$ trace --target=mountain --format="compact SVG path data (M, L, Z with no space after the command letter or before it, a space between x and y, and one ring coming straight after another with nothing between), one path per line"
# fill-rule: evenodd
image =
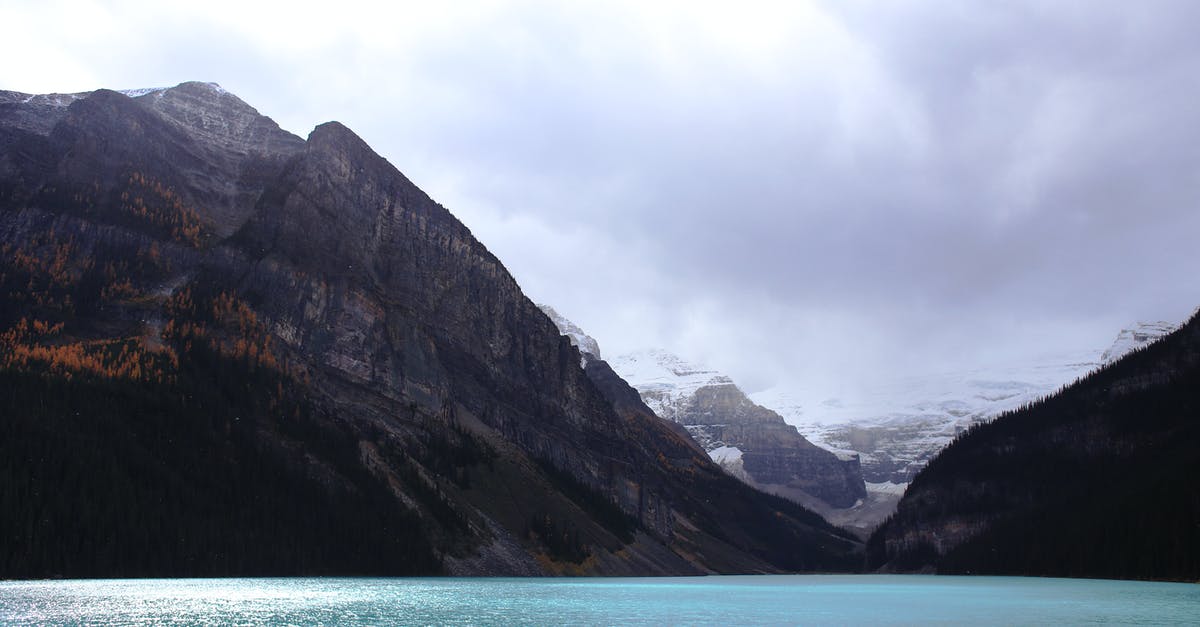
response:
M601 359L600 349L597 341L568 319L560 314L549 305L542 304L538 307L549 317L561 334L567 337L572 345L576 347L581 354L582 362L586 365L587 361Z
M870 537L870 567L893 571L1194 580L1200 576L1200 489L1195 480L1200 467L1200 316L1195 314L1180 329L1097 370L1050 397L966 430L914 477L895 514Z
M781 413L790 424L797 425L813 443L831 450L860 455L868 496L863 505L838 514L836 524L871 530L890 514L910 481L936 454L967 428L1034 402L1098 368L1171 332L1177 325L1165 322L1139 323L1121 331L1107 350L1085 350L1046 354L1022 364L999 364L976 370L898 378L852 394L815 401L801 399L797 394L776 387L752 394L752 401Z
M1140 322L1129 328L1122 330L1109 348L1100 356L1100 363L1105 365L1113 363L1128 354L1144 347L1156 341L1174 331L1178 325L1163 321L1156 322Z
M861 564L861 544L799 506L749 489L726 475L678 432L627 401L618 382L584 371L580 354L524 294L505 268L464 226L343 125L330 121L300 139L216 84L188 83L165 89L49 95L0 92L0 534L0 577L208 576L334 574L677 574L854 569Z
M830 510L854 507L866 494L857 456L835 454L812 444L775 412L753 403L728 377L710 369L688 363L665 350L649 350L620 356L612 362L613 369L639 391L642 399L657 416L683 426L711 457L731 474L762 490L788 498L827 514Z
M645 403L638 392L616 373L608 363L600 358L600 349L597 341L572 322L547 305L542 304L538 307L549 317L562 334L580 351L582 364L589 377L618 413L630 420L634 416L657 419L658 417ZM667 426L698 455L707 456L707 452L695 442L690 433L684 428L674 422L666 422Z

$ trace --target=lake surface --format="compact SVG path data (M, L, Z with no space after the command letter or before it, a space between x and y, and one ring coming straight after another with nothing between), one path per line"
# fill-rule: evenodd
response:
M135 624L176 625L278 624L315 625L446 624L463 625L648 624L652 625L923 624L1200 624L1200 585L1192 584L1029 578L847 575L733 576L682 578L581 578L577 579L347 578L207 579L20 581L0 582L0 624L130 625Z

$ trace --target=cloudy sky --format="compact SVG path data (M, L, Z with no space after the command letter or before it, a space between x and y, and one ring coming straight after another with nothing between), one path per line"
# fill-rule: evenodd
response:
M607 354L656 345L727 371L749 391L776 385L809 390L853 389L892 376L1018 362L1058 350L1106 346L1120 328L1138 319L1182 321L1200 302L1200 42L1200 3L1190 1L828 2L493 2L335 3L208 0L202 3L7 1L1 7L0 88L37 93L172 85L187 80L216 81L298 135L331 118L344 122L463 221L500 257L533 299L553 305L596 337Z

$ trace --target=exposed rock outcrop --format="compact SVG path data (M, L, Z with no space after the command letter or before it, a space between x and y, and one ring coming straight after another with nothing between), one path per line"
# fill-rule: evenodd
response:
M725 375L687 363L666 351L648 351L622 356L615 360L615 369L638 390L649 407L663 419L682 425L705 450L736 449L737 453L724 456L735 474L749 480L749 484L807 505L825 508L846 508L854 506L866 493L858 459L854 456L842 457L812 444L775 412L755 404Z

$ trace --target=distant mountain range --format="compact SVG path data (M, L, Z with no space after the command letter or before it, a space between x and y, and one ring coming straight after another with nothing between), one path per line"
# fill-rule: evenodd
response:
M906 377L877 387L848 401L832 397L810 406L778 387L746 396L729 376L707 367L696 365L662 349L648 349L619 356L611 360L612 369L637 389L645 403L659 417L684 425L690 435L729 473L767 491L783 495L815 509L832 522L865 535L892 512L912 477L955 437L970 426L1034 402L1095 369L1160 338L1176 327L1169 322L1139 323L1122 331L1108 348L1044 356L1031 363L930 376ZM747 440L729 432L727 425L757 422L794 427L804 442L791 445L803 450L810 443L836 454L846 465L857 459L866 492L848 487L838 472L809 469L813 481L825 483L825 488L792 489L746 472L746 451L755 448ZM596 340L551 308L543 307L564 333L585 353L600 353Z
M676 426L657 419L603 362L587 363L468 229L342 124L322 123L304 139L286 132L239 98L211 83L187 83L164 89L37 95L0 91L0 539L0 578L367 574L624 575L853 570L862 566L862 542L794 503L753 490L724 473Z
M827 417L822 421L771 394L754 395L764 403L774 402L807 419L804 429L848 456L861 455L868 492L849 506L815 505L827 518L863 535L882 522L869 537L867 569L883 571L1197 580L1200 570L1200 485L1195 480L1200 462L1200 314L1179 328L1164 322L1140 324L1120 332L1111 347L1044 359L1032 364L934 377L911 378L881 389L873 404L825 403L812 413ZM731 441L728 426L780 419L778 415L746 398L729 377L661 350L649 350L614 358L612 367L635 388L646 406L663 419L679 423L730 474L762 488L762 480L746 471L747 453L755 444ZM556 324L571 331L572 342L596 345L583 331L556 315ZM875 418L851 423L855 415Z

